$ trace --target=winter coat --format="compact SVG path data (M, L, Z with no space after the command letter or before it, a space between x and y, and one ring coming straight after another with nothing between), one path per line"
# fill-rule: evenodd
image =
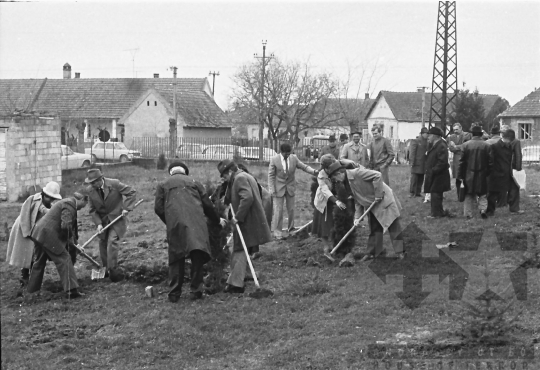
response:
M169 258L169 263L188 257L191 251L198 250L205 252L206 258L205 263L210 260L210 249L208 228L205 216L215 223L219 223L219 217L201 183L184 174L175 174L158 184L156 188L154 209L157 216L166 224Z
M428 150L425 165L424 193L443 193L451 190L448 157L448 144L442 139L440 139Z
M355 144L353 141L348 143L344 144L341 150L341 155L339 159L347 159L366 167L369 165L369 155L368 151L367 146L361 143Z
M327 171L320 171L317 177L318 187L315 194L313 201L314 206L319 212L324 213L328 202L329 198L333 196L331 189L332 187L332 183L326 172ZM344 159L340 159L339 162L348 169L353 169L359 166L358 164L351 160Z
M335 159L339 159L340 155L340 149L336 144L333 149L330 145L327 145L323 147L320 152L320 157L321 157L326 154L331 154L333 155Z
M355 201L356 207L355 220L361 216L362 206L367 210L374 201L376 197L383 199L372 208L371 212L379 222L383 228L383 234L387 230L390 225L400 216L400 212L402 208L399 200L395 197L391 188L383 182L380 172L363 168L359 168L351 170L346 170L347 178Z
M462 153L459 164L458 178L464 182L466 194L484 195L487 194L487 179L489 175L491 167L490 156L490 145L479 136L474 136L473 138L462 145Z
M20 214L15 221L10 233L8 244L6 260L10 265L22 268L30 268L32 258L34 249L34 243L30 237L31 232L37 221L39 221L48 210L42 203L41 192L29 197L23 204Z
M522 157L521 144L520 140L516 139L514 139L510 144L513 152L512 167L514 169L518 171L522 171Z
M457 146L453 149L449 144L448 146L449 150L453 153L452 168L452 177L455 179L459 170L459 161L461 157L462 153L461 146L464 143L468 141L472 138L472 133L463 132L459 135L455 134L449 135L447 139L448 143L453 142Z
M260 195L258 185L254 178L240 169L231 176L225 200L226 205L230 203L233 209L245 242L247 248L264 244L272 240L272 236ZM235 226L233 251L243 251L243 246Z
M70 197L57 201L51 208L36 224L31 234L32 240L44 248L49 253L59 255L68 247L68 243L77 244L78 238L77 211L75 199Z
M512 155L513 151L511 143L505 143L501 140L496 143L491 145L491 153L490 153L492 165L488 180L488 191L493 192L507 192L509 189L510 182L512 178Z
M299 168L305 172L314 175L315 171L314 169L300 161L295 154L291 154L288 158L288 167L289 171L287 173L282 163L282 155L278 154L271 159L269 164L268 179L268 186L271 194L276 193L277 198L285 196L285 191L291 196L295 196L296 184L295 173L297 168Z
M421 137L417 137L416 139L411 141L410 145L409 158L411 165L411 174L425 174L425 166L426 154L428 147L428 140Z
M382 137L372 140L369 145L370 155L370 159L369 164L370 168L378 170L382 165L387 167L391 165L395 157L395 155L390 139Z
M104 227L116 218L121 215L124 209L129 211L133 210L133 206L136 201L135 195L136 191L131 187L115 179L104 178L104 201L98 190L91 187L89 193L89 212L96 226L101 225ZM127 230L127 221L126 217L122 217L110 227L115 231L119 238L123 237ZM101 233L99 238L104 240L106 233ZM123 196L127 197L124 202Z

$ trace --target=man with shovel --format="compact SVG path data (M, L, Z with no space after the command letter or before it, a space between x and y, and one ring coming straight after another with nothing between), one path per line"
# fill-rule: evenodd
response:
M84 183L92 185L89 194L89 202L90 208L89 213L97 227L98 234L100 233L99 249L103 266L107 271L104 277L110 277L111 282L116 282L123 279L123 275L118 267L118 258L119 240L125 235L127 228L127 222L125 216L132 210L136 200L135 196L136 192L133 188L115 179L104 178L99 169L89 169ZM117 221L110 227L101 234L101 230L120 215L124 216Z
M226 159L218 164L218 170L223 180L229 182L225 196L225 205L230 204L234 215L232 222L238 225L249 254L258 252L259 245L266 243L272 240L271 232L267 220L257 182L251 175L239 169L235 163L230 159ZM233 235L234 235L233 253L231 261L231 272L224 292L233 293L244 293L244 280L248 263L247 258L238 229L236 228Z
M356 206L354 226L357 227L361 220L362 211L361 206L365 207L368 211L368 220L370 228L370 232L368 240L368 253L361 259L364 261L375 258L381 254L385 254L383 247L383 234L388 230L395 252L400 258L404 258L403 241L401 237L400 213L401 207L399 200L395 197L391 188L382 181L382 176L380 172L366 169L362 167L348 170L339 162L337 161L326 170L332 181L343 182L346 189L354 198Z

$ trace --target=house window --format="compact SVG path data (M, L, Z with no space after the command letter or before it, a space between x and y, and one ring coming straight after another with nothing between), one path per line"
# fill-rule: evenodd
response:
M148 100L147 102L147 106L150 106L150 102Z
M532 140L532 124L528 123L519 123L518 126L519 126L519 130L518 139L523 140Z
M390 126L390 131L389 136L390 138L394 138L394 127L392 126Z
M89 124L87 124L87 138L91 138L91 125Z
M156 102L155 100L154 105L157 106L157 101Z

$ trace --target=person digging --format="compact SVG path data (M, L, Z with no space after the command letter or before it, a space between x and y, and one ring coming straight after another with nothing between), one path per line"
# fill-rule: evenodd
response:
M369 211L367 215L370 228L370 232L368 240L368 249L367 253L360 261L365 261L386 254L383 245L383 234L388 231L392 242L395 253L402 259L405 255L401 233L400 214L401 206L399 200L395 197L391 188L382 181L381 172L370 170L363 168L359 168L348 170L339 162L336 162L328 168L327 173L333 181L342 182L349 194L353 196L355 203L355 217L354 226L358 227L360 223L362 212L361 207L365 207Z

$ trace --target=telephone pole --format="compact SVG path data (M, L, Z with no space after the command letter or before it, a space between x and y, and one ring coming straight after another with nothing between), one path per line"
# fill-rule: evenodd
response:
M212 93L214 96L215 94L215 79L216 75L219 76L219 70L216 74L215 70L214 72L208 72L210 73L208 74L213 76Z
M417 87L418 90L422 89L422 109L421 115L422 119L422 127L425 127L424 119L425 101L425 91L430 87L423 86Z
M170 158L174 158L176 149L177 129L178 125L177 120L176 98L177 80L177 66L173 66L169 68L173 70L173 75L174 79L173 84L173 104L174 118L174 122L170 122L170 144L169 146Z
M255 53L254 56L256 59L262 59L262 75L260 91L261 98L260 104L259 109L260 107L259 137L259 160L264 160L263 147L263 141L264 119L265 114L264 93L265 75L265 71L266 61L271 59L275 56L272 54L268 57L266 57L266 48L267 40L262 40L263 50L263 54L262 58Z

